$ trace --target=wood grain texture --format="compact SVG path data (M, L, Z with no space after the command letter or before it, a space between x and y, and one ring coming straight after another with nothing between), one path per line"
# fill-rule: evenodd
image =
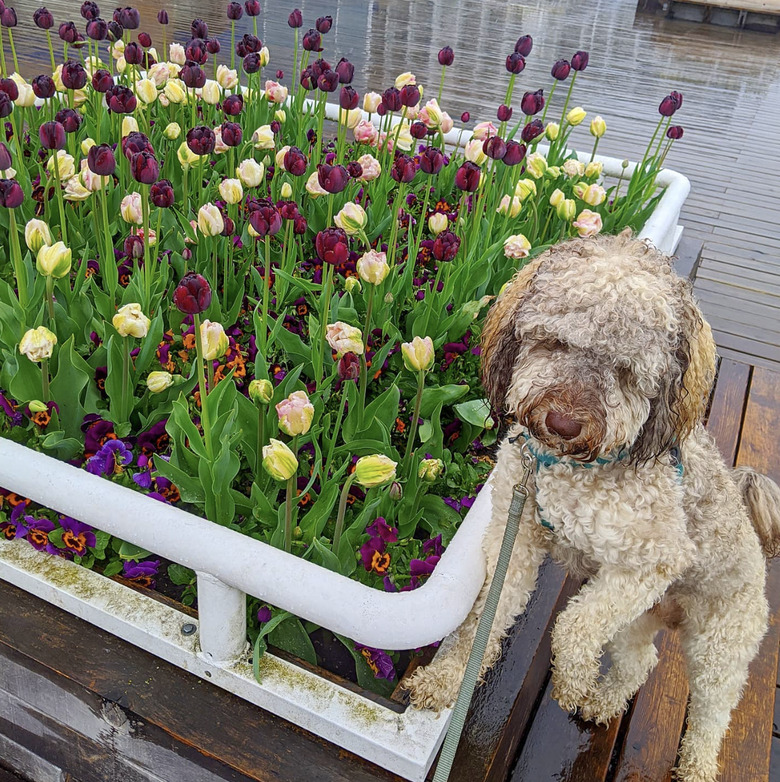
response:
M742 424L743 415L750 378L751 368L745 364L724 358L720 363L717 379L711 402L707 423L708 432L714 437L727 464L733 465L736 458Z
M749 398L745 411L742 438L736 466L750 466L770 476L776 481L780 481L780 448L778 448L778 434L780 430L780 374L763 368L756 368L753 373Z

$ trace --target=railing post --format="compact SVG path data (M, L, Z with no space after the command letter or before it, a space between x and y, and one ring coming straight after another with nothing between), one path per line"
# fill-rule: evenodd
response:
M212 575L197 572L197 586L199 625L199 639L202 654L209 660L216 663L231 662L243 654L247 648L246 631L246 596L244 592L228 586Z

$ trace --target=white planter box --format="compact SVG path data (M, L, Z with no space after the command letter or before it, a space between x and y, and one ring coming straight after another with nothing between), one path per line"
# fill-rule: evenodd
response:
M485 486L428 581L416 591L390 594L375 590L279 550L4 439L0 438L0 486L197 571L200 621L74 564L34 550L25 541L0 542L0 577L41 598L330 741L408 779L421 782L432 763L449 722L450 711L440 716L408 709L400 714L269 654L261 661L262 683L255 681L245 639L245 594L249 594L371 647L401 650L427 645L451 633L464 620L484 581L485 569L480 543L491 512L489 483ZM678 224L680 210L691 187L686 177L665 169L656 180L665 193L640 234L665 252L673 252L683 231ZM600 157L606 177L618 177L623 170L620 160ZM469 139L469 132L452 131L446 138L448 144ZM183 635L184 624L196 624L195 634Z

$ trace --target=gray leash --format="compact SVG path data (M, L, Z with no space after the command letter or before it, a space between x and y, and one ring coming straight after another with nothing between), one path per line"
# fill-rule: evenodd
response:
M449 777L471 700L475 689L503 586L523 509L529 493L527 485L533 470L535 461L526 444L523 444L521 454L523 474L520 480L514 487L505 530L493 577L481 616L479 620L471 651L452 716L439 758L432 782L447 782Z

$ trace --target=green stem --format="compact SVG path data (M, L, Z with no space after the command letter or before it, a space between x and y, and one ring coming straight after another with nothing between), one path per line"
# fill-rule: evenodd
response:
M27 275L22 259L19 236L14 209L8 209L9 219L9 226L14 269L20 306L25 313L26 320L26 310L29 302L28 298Z
M442 66L442 69L440 81L438 93L437 102L441 105L442 96L446 70L446 66Z
M287 553L291 553L292 537L292 516L295 475L288 480L286 485L285 508L284 543L284 549Z
M388 244L388 264L392 270L394 266L396 251L396 243L399 221L398 216L398 212L405 196L406 184L401 181L398 185L395 197L393 201L391 218L392 226L390 240Z
M340 403L336 421L333 428L332 435L322 475L323 479L327 480L329 469L332 459L346 406L346 392L342 388ZM344 381L348 383L353 381Z
M13 38L12 28L8 28L9 41L12 53L14 64L15 71L18 75L20 72L16 51L14 43Z
M111 299L111 310L115 310L115 296L117 281L117 274L112 237L110 232L107 207L108 193L106 188L101 189L100 198L102 217L102 228L105 246L103 262L101 271L104 284L107 285Z
M64 204L60 176L58 154L59 150L53 150L53 165L55 174L56 188L56 192L60 217L61 227L61 237L65 245L68 245L67 230L64 208Z
M201 337L201 326L200 313L193 314L196 348L196 355L198 382L200 394L202 425L207 454L210 463L213 463L213 452L209 409L207 403L207 394L206 379L204 369L203 347Z
M552 100L558 81L554 80L552 87L546 101L544 109L542 115L541 120L543 124L548 110L551 104Z
M267 359L267 324L270 294L270 236L266 235L264 239L265 251L264 278L263 290L262 307L261 347L263 359Z
M53 288L54 281L52 276L48 275L45 280L46 296L47 308L49 323L49 327L54 333L55 329L55 324Z
M0 64L2 67L2 75L4 78L8 75L6 63L4 45L3 32L3 27L4 26L0 25Z
M414 408L413 416L410 427L409 437L407 443L403 464L403 473L407 474L410 461L414 452L414 442L416 438L418 426L418 422L425 383L425 371L421 369L418 373L418 385Z
M338 509L337 517L331 549L335 553L337 553L341 537L343 531L345 511L350 488L355 480L355 475L351 474L346 480L342 489Z
M122 402L121 419L123 423L129 421L130 416L130 412L129 408L130 404L129 398L130 374L130 342L129 337L122 337L123 347L123 368L122 391Z
M324 360L326 340L326 334L330 310L330 301L332 296L333 280L333 266L328 263L325 272L325 284L323 292L323 314L322 321L320 325L320 341L318 353L318 365L315 370L315 380L318 384L322 382L324 375Z
M144 235L143 247L144 259L144 289L146 309L150 316L152 315L151 297L151 280L152 272L149 252L150 230L149 187L145 185L141 185L142 216Z
M569 103L576 79L578 71L575 71L572 76L570 84L564 104L561 116L561 126L566 116Z
M48 366L48 359L43 358L41 362L42 390L43 398L42 400L44 403L50 401L49 371Z
M262 449L264 441L265 418L266 410L264 406L258 410L258 428L256 454L255 465L255 478L261 474L262 456Z

